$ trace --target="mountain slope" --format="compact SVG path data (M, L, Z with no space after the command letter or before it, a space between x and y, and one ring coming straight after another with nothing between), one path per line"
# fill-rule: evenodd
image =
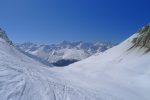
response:
M45 66L38 62L28 57L21 53L17 50L11 45L10 45L8 41L2 38L0 38L0 99L3 100L86 100L94 100L94 98L87 90L80 88L74 84L75 85L72 84L68 81L64 79L63 78L59 73L54 71L46 66Z
M112 43L98 43L100 42L95 43L91 43L77 42L73 42L63 41L63 42L59 44L45 45L39 45L31 43L16 44L16 47L20 50L24 52L34 56L38 58L51 64L63 66L65 66L74 62L82 60L89 57L90 56L96 53L102 52L114 46ZM63 63L60 63L61 62Z
M66 67L55 67L49 68L39 63L17 51L14 47L3 41L0 41L0 94L1 100L149 100L150 98L150 79L149 81L150 73L150 64L149 60L150 56L150 52L148 52L149 47L145 46L145 42L144 45L137 45L137 41L136 43L135 40L140 40L142 36L142 42L143 41L148 41L149 28L142 33L138 32L120 44L108 50L103 53L96 55L94 55L86 59L73 64Z
M86 84L88 88L93 88L101 96L102 100L149 100L150 98L150 94L149 96L150 90L150 78L149 80L150 74L150 65L149 60L150 56L150 52L146 52L150 49L145 45L149 42L144 42L144 44L142 45L137 45L135 41L135 37L137 41L138 40L142 38L140 37L144 38L143 41L150 41L149 37L148 37L150 33L149 28L147 31L141 34L140 32L136 33L128 39L126 40L122 43L115 47L106 51L102 54L100 55L96 55L86 59L80 62L78 62L65 68L65 73L71 74L71 76L69 76L69 79L74 79L70 81L75 80L76 84ZM80 75L78 76L75 75Z

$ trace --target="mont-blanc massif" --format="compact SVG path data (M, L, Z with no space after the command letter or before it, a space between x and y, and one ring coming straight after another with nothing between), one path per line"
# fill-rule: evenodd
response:
M150 100L150 23L150 15L148 11L150 8L150 2L147 0L138 1L130 0L84 0L1 0L0 13L0 100Z

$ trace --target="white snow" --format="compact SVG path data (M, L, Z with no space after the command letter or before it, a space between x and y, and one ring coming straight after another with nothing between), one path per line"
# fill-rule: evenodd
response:
M21 50L27 53L35 56L43 60L45 60L49 62L50 63L56 63L57 61L64 60L78 60L76 61L82 60L89 57L90 56L96 53L99 53L104 51L114 46L114 44L110 43L104 43L100 42L94 43L75 42L71 42L65 41L64 42L57 44L45 45L41 45L30 43L16 44L16 47Z
M95 55L84 60L68 66L59 68L58 67L50 68L41 64L26 56L17 51L14 47L5 42L0 40L0 100L149 100L150 98L150 78L149 80L150 74L150 64L149 60L150 56L150 53L145 53L146 48L137 47L130 49L133 45L130 41L139 34L135 34L129 38L119 45L112 48L108 50L103 53Z
M63 78L60 74L53 71L49 68L48 67L43 65L24 55L19 52L12 46L11 46L6 42L2 39L0 41L0 100L85 100L87 97L87 100L94 100L91 94L87 96L86 90L80 88L76 86L69 83L69 81L63 79Z
M55 51L50 54L49 53L49 57L48 61L51 62L55 62L61 59L74 59L81 60L86 58L90 56L91 55L84 52L86 51L82 50L72 49L64 48L66 49L60 49L62 50Z
M148 49L139 47L133 48L129 50L133 45L131 42L133 38L137 36L137 34L135 34L129 38L119 45L99 55L96 55L86 59L86 60L81 61L64 68L65 71L63 71L59 67L54 69L63 73L67 79L76 84L80 84L82 87L87 88L93 91L93 93L96 92L96 94L102 98L102 100L149 100L150 98L150 94L149 96L150 90L150 78L149 80L150 74L150 62L149 64L150 53L146 53L144 52Z

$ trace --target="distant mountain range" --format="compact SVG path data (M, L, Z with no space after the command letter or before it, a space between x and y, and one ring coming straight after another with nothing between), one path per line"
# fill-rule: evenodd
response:
M70 64L81 60L87 58L92 55L103 52L108 49L114 46L115 45L109 42L108 43L98 42L94 43L78 42L74 42L64 41L58 44L44 45L42 45L31 43L27 42L29 43L16 44L16 47L21 51L27 55L33 58L35 58L40 61L47 65L52 66L65 66Z

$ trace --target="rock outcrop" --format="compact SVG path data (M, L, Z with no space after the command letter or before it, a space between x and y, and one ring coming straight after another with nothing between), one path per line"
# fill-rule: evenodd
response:
M139 30L138 35L137 37L133 39L132 43L134 43L136 47L137 46L145 47L149 49L150 49L150 24L147 25L141 29Z
M5 41L12 45L12 41L10 41L5 31L0 28L0 38L4 39Z

